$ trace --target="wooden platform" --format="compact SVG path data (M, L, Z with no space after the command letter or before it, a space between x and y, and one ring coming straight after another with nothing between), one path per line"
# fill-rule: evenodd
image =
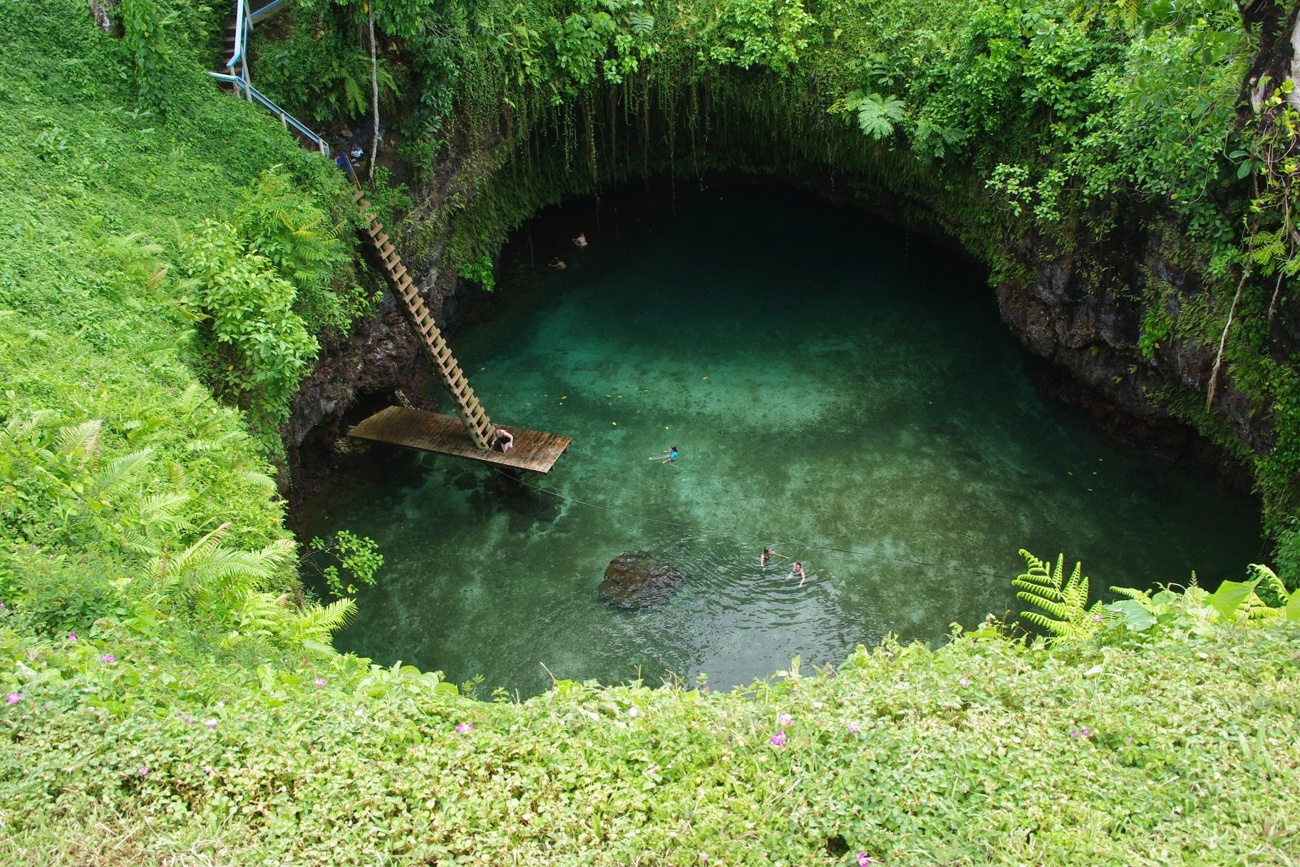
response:
M485 451L477 448L459 418L392 405L364 420L349 431L350 436L371 441L388 443L482 462L494 465L544 474L549 472L571 443L571 438L509 426L504 426L514 437L514 446L509 452Z

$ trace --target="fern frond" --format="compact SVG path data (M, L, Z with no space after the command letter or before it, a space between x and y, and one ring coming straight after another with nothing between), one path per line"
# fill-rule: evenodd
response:
M139 531L127 529L122 531L121 540L122 545L129 550L138 553L156 556L161 553L161 548L155 541Z
M15 442L26 438L48 418L55 414L50 410L39 410L25 416L17 415L11 418L0 433L0 444L6 441Z
M183 519L175 513L175 508L187 502L190 498L188 494L180 493L164 493L142 497L136 504L137 519L145 526L151 526L155 525L166 528L177 528L183 523Z
M334 632L346 626L356 614L357 608L356 603L351 599L343 597L325 606L313 605L294 615L289 624L290 635L297 641L301 642L309 640L328 644Z
M152 455L152 448L147 448L116 458L108 463L93 479L90 488L91 492L99 494L106 493L119 484L127 480L144 468Z
M102 420L92 419L76 425L65 427L60 430L54 444L57 451L63 455L92 457L97 453L100 441Z
M1115 586L1110 586L1110 591L1141 603L1146 607L1150 605L1152 601L1149 592L1135 588Z
M245 634L267 636L274 634L283 621L284 612L276 597L268 593L249 591L239 599L239 620L241 629Z
M250 470L241 472L240 477L257 487L261 488L269 493L273 494L278 491L278 487L275 481L267 474Z
M1019 552L1027 564L1027 571L1012 581L1013 586L1018 588L1017 597L1036 606L1046 613L1028 611L1020 613L1022 617L1060 637L1088 636L1097 628L1095 616L1097 605L1092 613L1087 609L1090 581L1083 575L1081 562L1077 562L1068 580L1064 574L1064 553L1060 554L1053 569L1049 562L1041 560L1022 548Z

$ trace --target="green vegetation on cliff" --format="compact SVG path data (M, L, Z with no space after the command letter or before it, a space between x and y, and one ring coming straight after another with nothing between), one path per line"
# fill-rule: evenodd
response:
M376 669L327 646L349 603L321 607L303 597L272 474L281 452L274 431L320 337L343 332L368 303L346 254L349 203L341 176L252 105L221 95L205 75L226 11L169 0L122 0L123 40L100 34L80 0L12 3L0 26L0 205L0 721L0 856L27 863L856 863L860 856L893 863L1283 863L1297 848L1300 654L1294 625L1199 593L1128 599L1074 642L1029 645L988 625L936 651L887 643L813 676L792 671L733 694L564 683L527 702L474 702L432 673ZM632 174L730 167L795 174L810 166L839 172L848 188L952 232L1002 276L1026 276L1021 240L1076 252L1082 239L1174 218L1187 262L1213 282L1176 321L1161 313L1172 288L1147 283L1144 348L1154 359L1173 340L1214 344L1241 285L1227 369L1275 404L1280 446L1261 458L1259 477L1279 530L1291 521L1290 360L1273 358L1270 288L1289 268L1289 191L1270 162L1253 192L1239 180L1289 148L1286 127L1235 131L1236 96L1253 46L1232 5L923 2L430 2L375 3L382 44L381 84L404 123L403 150L430 184L456 136L465 181L423 231L455 225L446 255L455 267L481 267L509 229L544 203ZM300 4L264 49L262 85L323 123L357 111L367 69L354 33L362 7ZM1252 197L1268 212L1244 230Z

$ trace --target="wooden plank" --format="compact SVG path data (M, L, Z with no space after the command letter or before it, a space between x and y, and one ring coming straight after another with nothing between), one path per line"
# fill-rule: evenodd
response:
M475 445L461 420L456 417L425 412L393 405L364 420L349 431L350 436L376 442L382 442L477 461L488 464L545 474L549 472L559 458L569 447L572 438L509 426L508 430L514 435L514 448L505 454L494 450L483 451Z

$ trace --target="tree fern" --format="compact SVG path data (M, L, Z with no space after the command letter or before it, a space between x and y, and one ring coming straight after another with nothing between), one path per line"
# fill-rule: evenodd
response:
M860 90L854 90L830 107L832 112L856 117L859 129L866 135L877 141L882 140L893 134L895 127L905 116L905 104L897 98L874 93L867 94Z
M1095 632L1103 617L1099 603L1088 608L1089 579L1082 574L1081 562L1077 562L1068 579L1064 575L1064 554L1059 554L1054 570L1050 562L1041 560L1022 548L1019 553L1027 562L1027 571L1013 580L1013 586L1018 587L1017 597L1038 606L1044 613L1036 611L1023 611L1020 616L1060 638L1083 638Z

